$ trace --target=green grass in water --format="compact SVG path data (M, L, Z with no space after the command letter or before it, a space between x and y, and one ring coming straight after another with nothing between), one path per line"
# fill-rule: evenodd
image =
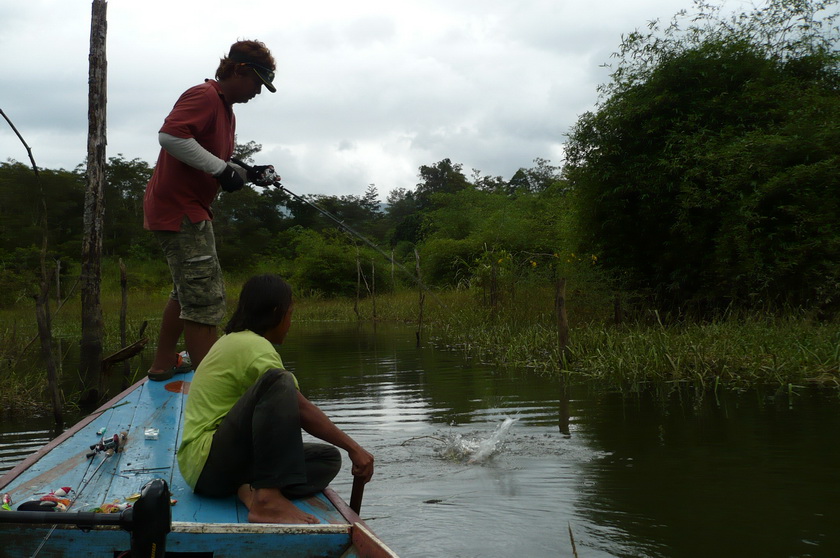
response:
M492 365L527 367L543 373L566 374L615 386L653 382L688 382L701 386L728 385L742 387L764 384L793 385L812 382L835 387L840 385L840 324L815 322L799 311L776 318L756 313L699 323L683 322L663 324L654 313L621 325L612 324L612 304L603 292L575 289L566 294L571 337L565 352L559 349L552 288L522 287L518 292L506 292L497 308L488 307L483 292L458 290L426 294L423 309L423 338L441 347L462 351L470 357ZM32 300L0 312L0 409L22 409L47 402ZM296 297L295 322L307 322L373 320L384 322L418 324L420 295L415 289L360 300ZM143 322L149 322L145 335L151 339L146 351L153 350L164 305L170 288L165 270L158 262L136 273L147 278L128 292L127 342L137 340ZM121 300L118 271L109 270L109 281L103 281L102 300L104 323L103 353L107 355L120 348L119 320ZM79 297L77 292L58 312L51 302L53 334L71 343L81 338ZM229 316L245 277L227 277Z

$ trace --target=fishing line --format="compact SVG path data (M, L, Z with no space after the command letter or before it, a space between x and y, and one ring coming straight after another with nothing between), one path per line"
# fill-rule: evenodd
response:
M83 482L76 494L71 501L67 508L69 510L102 466L113 454L110 455L106 452L102 460L87 480ZM47 542L57 527L57 523L52 526L30 558L36 558Z

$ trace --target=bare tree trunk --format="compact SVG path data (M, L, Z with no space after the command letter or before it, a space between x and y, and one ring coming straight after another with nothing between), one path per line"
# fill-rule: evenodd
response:
M61 272L61 259L59 257L55 259L56 265L55 273L56 291L55 299L57 308L57 312L60 309L62 304L61 299L61 280L60 276ZM63 355L62 342L61 338L55 339L57 361L58 377L60 378L63 373Z
M498 279L498 265L495 261L491 264L490 285L490 298L491 314L495 317L496 312L500 301Z
M376 297L375 276L375 266L374 261L375 260L371 259L371 290L372 306L373 322L375 326L377 319Z
M127 311L128 301L127 278L126 268L124 263L120 257L119 263L120 271L121 299L120 322L120 347L127 347ZM131 367L128 359L123 361L122 380L121 386L123 390L127 389L129 385Z
M103 228L106 145L107 65L106 57L107 5L106 0L93 0L92 8L89 61L89 107L88 118L89 124L87 158L87 184L84 207L84 234L82 250L82 336L80 344L80 375L83 382L82 403L94 403L102 396L102 354L103 320L100 296L101 278L101 259Z
M614 300L614 323L617 325L621 325L623 322L623 310L621 296L620 292L616 294Z
M558 340L558 345L561 355L565 355L569 340L569 328L566 309L566 278L561 278L557 280L555 288L555 308L557 324Z
M569 376L566 372L560 375L560 388L559 403L558 424L560 433L567 437L571 437L570 426L570 419L571 415L570 410L570 381Z
M36 297L36 319L41 345L42 358L47 370L48 391L50 395L56 429L60 431L63 427L63 415L62 404L58 382L58 371L52 343L51 320L49 304L49 278L45 264L47 242L46 237L46 223L45 221L43 243L41 253L41 277L39 293Z
M421 336L423 320L425 293L421 276L420 257L418 251L414 249L416 264L416 273L419 290L419 307L418 324L416 334L416 346L420 348L421 342Z
M61 281L60 277L61 271L61 261L60 257L55 259L56 263L55 277L56 285L56 292L55 296L57 305L61 303Z
M360 320L359 305L360 300L361 278L360 253L357 246L356 255L356 269L357 273L356 294L354 305L354 312L356 315L358 321Z
M7 122L21 142L25 148L27 152L35 175L38 180L40 176L39 172L30 147L12 122L6 114L0 108L0 114Z
M41 220L42 232L42 246L40 256L41 276L39 294L35 296L36 306L36 318L38 333L15 358L19 358L20 354L33 343L35 339L40 338L41 342L42 355L47 371L48 388L52 402L56 431L60 432L63 428L63 405L59 385L61 362L60 357L57 364L52 343L51 319L49 305L49 277L46 266L46 254L48 242L47 206L40 180L40 175L31 149L15 126L5 113L0 108L0 114L7 122L19 139L27 151L35 177L41 193L41 202L42 216ZM59 310L61 308L60 297L60 259L56 259L56 297ZM12 324L12 346L16 346L17 320ZM60 341L58 354L62 355Z

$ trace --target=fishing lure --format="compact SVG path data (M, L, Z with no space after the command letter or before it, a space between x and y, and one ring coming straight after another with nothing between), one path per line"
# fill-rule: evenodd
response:
M12 500L9 494L8 493L4 493L2 499L2 504L0 507L5 510L10 511L11 511Z
M51 493L58 497L63 497L69 495L74 490L70 487L62 487L60 488L55 490Z

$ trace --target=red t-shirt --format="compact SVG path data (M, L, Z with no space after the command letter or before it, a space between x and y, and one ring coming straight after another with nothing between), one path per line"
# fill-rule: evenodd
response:
M193 223L212 219L211 203L215 199L219 187L215 178L178 160L165 150L161 149L154 172L147 186L144 198L144 229L178 231L185 214ZM200 145L223 160L228 161L234 151L235 131L235 119L231 105L225 101L219 84L211 79L202 84L192 87L182 94L166 119L160 131L184 139L194 138Z

